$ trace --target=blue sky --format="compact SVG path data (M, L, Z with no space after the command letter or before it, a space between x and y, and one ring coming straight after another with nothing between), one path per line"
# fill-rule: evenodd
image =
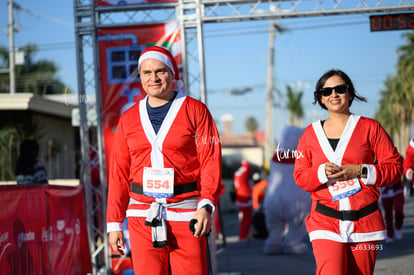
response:
M304 126L326 114L316 105L312 105L312 93L317 79L326 71L332 68L339 68L349 74L358 92L368 98L368 103L354 103L351 109L354 113L370 117L374 116L385 79L394 74L398 58L396 50L407 42L403 37L404 31L369 32L369 14L365 14L277 20L277 22L289 31L276 35L275 43L275 62L274 79L276 88L282 95L275 100L283 107L274 110L274 136L278 135L280 128L288 123L288 115L284 107L286 103L284 95L288 84L295 85L302 83L304 95L302 102L305 109ZM244 133L246 117L253 116L258 121L260 130L264 128L268 50L269 40L269 21L253 21L238 23L209 23L204 26L204 38L207 90L207 103L213 115L218 122L224 114L232 114L234 118L233 125L233 133ZM49 59L54 61L60 69L59 78L73 90L77 90L73 5L73 1L36 0L38 1L20 0L16 2L26 9L17 13L15 19L20 26L20 31L15 34L15 47L31 43L36 44L40 47L35 59ZM6 29L8 23L7 0L0 0L0 27L2 31ZM251 92L244 95L234 96L225 95L227 90L248 88L252 88ZM6 33L2 32L0 36L0 45L8 47L9 43ZM193 93L194 98L200 96Z

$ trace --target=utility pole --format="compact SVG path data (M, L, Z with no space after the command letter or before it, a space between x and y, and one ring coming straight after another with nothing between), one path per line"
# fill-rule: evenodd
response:
M14 28L13 7L13 1L9 0L8 4L9 4L8 10L9 12L9 23L8 27L9 43L9 92L12 94L16 93L15 92L15 63L14 42Z
M276 24L273 19L270 22L270 26L268 55L267 88L267 92L265 110L265 133L264 156L264 167L266 170L270 169L270 160L273 155L274 148L273 143L273 113L274 99L273 95L274 85L273 79L274 63L274 45L276 30Z

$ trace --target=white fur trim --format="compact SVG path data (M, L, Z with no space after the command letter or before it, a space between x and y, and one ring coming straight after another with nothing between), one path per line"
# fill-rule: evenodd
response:
M190 221L194 216L196 212L197 211L181 212L170 211L166 211L165 210L164 215L165 220L174 221ZM127 218L128 217L147 217L148 210L143 210L131 209L126 211Z
M122 223L114 222L109 222L111 223L107 223L107 233L117 231L122 231L123 229L123 225Z
M374 165L371 165L363 164L363 166L367 167L368 172L367 177L366 179L362 178L361 179L365 185L372 185L376 183L377 176L376 174L376 170Z
M321 164L318 169L318 178L321 184L326 184L329 180L326 175L325 171L326 167L326 163L322 164Z
M411 172L413 172L414 173L413 169L409 168L406 173L405 176L407 179L409 174Z
M236 200L235 203L238 207L248 207L252 206L252 200L250 200L247 202L240 202Z
M394 189L388 189L386 193L382 193L381 196L383 198L392 198L397 195L403 193L403 189L399 189L396 191L392 190Z
M326 230L316 230L309 233L310 242L311 241L319 239L325 239L343 243L362 242L374 241L378 240L382 240L386 238L386 231L384 230L372 232L362 233L353 233L348 236L342 236L330 231Z
M140 66L143 61L147 59L155 59L160 61L167 65L175 77L175 72L174 67L170 58L162 53L154 51L149 51L141 55L138 61L138 68L140 68Z

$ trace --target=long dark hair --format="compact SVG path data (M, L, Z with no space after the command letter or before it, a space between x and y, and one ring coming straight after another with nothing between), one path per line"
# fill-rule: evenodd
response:
M314 99L313 104L319 103L319 104L323 109L327 109L325 105L321 102L321 98L322 96L320 92L318 92L324 85L327 80L331 77L335 75L341 77L345 82L345 83L348 87L348 92L351 96L351 98L349 102L349 107L351 106L354 99L358 101L368 102L366 98L357 94L355 90L354 86L349 76L344 72L340 70L336 69L331 69L322 75L318 81L317 81L314 94Z
M24 140L20 145L20 155L17 160L16 164L15 175L19 175L24 174L22 175L32 174L34 171L35 165L37 161L37 157L39 152L39 144L34 140Z

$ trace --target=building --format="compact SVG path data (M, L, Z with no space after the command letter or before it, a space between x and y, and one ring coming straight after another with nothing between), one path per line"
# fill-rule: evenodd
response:
M0 130L11 129L15 129L35 136L40 146L40 151L39 158L44 164L48 172L49 179L72 179L78 177L78 168L80 150L79 129L71 125L72 115L73 103L78 104L72 99L73 95L55 95L50 98L50 96L41 96L28 93L17 93L13 94L0 94ZM11 156L13 150L18 150L18 145L23 137L16 135L12 135L9 139L10 144L7 157ZM14 163L10 163L10 157L9 162L5 168L14 171ZM0 160L6 163L6 159ZM56 100L57 96L61 100Z

